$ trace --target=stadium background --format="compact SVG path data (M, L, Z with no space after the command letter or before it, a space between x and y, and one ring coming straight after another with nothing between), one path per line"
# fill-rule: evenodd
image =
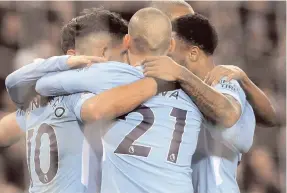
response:
M286 180L285 176L286 160L286 54L286 2L234 2L189 2L196 11L208 17L214 24L219 34L220 43L215 56L216 64L239 65L248 75L271 99L278 113L280 121L280 127L269 128L257 126L253 146L249 153L244 156L238 170L238 180L243 193L282 193L286 191ZM59 39L60 35L60 30L63 24L78 14L83 8L87 8L103 6L107 9L121 13L124 18L128 20L135 11L146 6L147 2L132 1L134 2L83 2L1 2L0 7L0 117L9 112L13 112L15 108L7 96L4 83L6 76L13 71L39 57L44 58L54 55L61 55ZM29 181L25 167L25 144L23 139L21 142L3 151L0 155L0 193L17 193L26 188Z

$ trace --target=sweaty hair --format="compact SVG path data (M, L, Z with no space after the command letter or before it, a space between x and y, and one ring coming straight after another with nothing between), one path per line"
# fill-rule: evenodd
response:
M194 10L193 9L188 3L183 0L171 0L165 1L167 0L163 0L159 1L153 1L150 3L150 7L156 8L160 10L165 14L171 19L173 18L172 14L175 8L180 8L185 9L187 13L194 14Z
M136 12L132 17L129 24L128 28L128 32L131 37L132 44L131 48L138 52L142 54L161 55L165 54L165 52L169 49L171 40L172 28L171 23L168 17L159 10L154 8L145 8Z
M85 9L80 16L73 19L67 24L62 28L62 36L61 43L63 52L66 53L68 49L75 49L76 43L75 44L76 39L79 39L86 36L99 33L107 33L112 35L113 39L119 41L117 40L122 40L124 36L128 33L128 23L117 14L109 11L102 8L93 8L91 9Z
M188 44L190 45L197 46L205 52L206 54L211 55L213 54L218 44L218 36L216 31L214 27L207 18L200 14L196 13L197 14L189 14L178 18L172 23L173 25L173 29L176 33L177 37L178 37Z

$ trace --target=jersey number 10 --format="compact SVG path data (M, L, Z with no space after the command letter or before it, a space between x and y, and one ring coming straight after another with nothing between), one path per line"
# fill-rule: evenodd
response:
M125 137L114 152L118 154L126 154L139 156L146 157L148 156L150 151L151 151L151 147L141 146L137 145L133 145L133 143L153 126L155 117L153 111L148 107L143 105L134 111L139 113L143 116L143 120L127 135ZM182 136L184 132L184 130L187 112L186 110L179 109L174 107L169 115L176 118L176 123L174 127L173 138L172 138L167 159L167 161L171 162L176 163L178 155L180 144L182 140Z
M39 128L37 134L35 138L35 144L34 157L35 171L40 181L44 184L46 184L52 181L52 179L56 176L58 169L58 146L56 137L54 129L49 125L45 123L43 123ZM49 152L50 161L50 165L48 170L45 174L42 170L40 166L40 149L42 144L41 143L41 139L44 134L48 134L49 138L50 154ZM28 168L30 173L31 185L32 186L33 186L32 182L31 169L31 147L32 140L31 140L34 134L34 129L29 129L31 130L28 130L27 142L28 154Z

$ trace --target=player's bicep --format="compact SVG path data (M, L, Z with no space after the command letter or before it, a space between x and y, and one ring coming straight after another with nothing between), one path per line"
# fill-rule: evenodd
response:
M23 134L24 133L21 129L18 123L19 119L19 118L15 117L18 116L15 112L8 115L7 115L0 120L0 145L1 147L5 147L9 146L18 141Z

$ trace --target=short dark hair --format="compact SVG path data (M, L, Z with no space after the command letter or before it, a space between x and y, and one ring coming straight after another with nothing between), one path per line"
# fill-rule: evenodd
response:
M218 44L218 36L216 31L214 27L207 18L200 14L196 13L197 14L189 14L178 18L173 21L173 29L176 33L178 37L182 39L186 42L191 45L195 45L202 49L206 54L211 55L213 54Z
M72 20L62 27L61 32L61 48L64 54L66 54L69 49L75 49L75 44L76 26L76 18L73 18Z
M76 33L76 37L82 37L91 33L93 33L106 32L111 34L120 39L122 39L128 32L128 24L120 15L113 12L111 12L102 8L93 8L91 9L86 9L83 11L84 15L78 17L77 20Z
M67 24L62 28L61 33L61 44L62 50L65 54L70 49L75 49L75 39L78 37L82 37L92 33L106 32L111 34L119 40L122 40L124 36L128 33L128 25L127 21L123 19L120 15L109 11L102 8L94 8L90 9L85 9L80 16L74 18Z

